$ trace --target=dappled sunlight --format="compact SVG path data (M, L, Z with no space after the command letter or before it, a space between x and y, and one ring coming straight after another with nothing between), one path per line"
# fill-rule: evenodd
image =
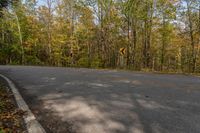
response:
M159 126L161 125L154 123L149 124L151 125L152 132L155 133L161 133L166 132L168 131L163 131L163 129Z
M128 108L128 109L132 108L136 108L135 107L132 103L124 101L111 101L111 104L114 106L125 109Z
M71 82L65 82L64 85L73 85L71 86L76 85L83 85L91 87L99 88L103 88L101 87L105 88L113 86L108 84L102 83L95 83L85 82L77 81L73 81Z
M46 82L51 82L56 80L56 77L44 77L40 80L44 80Z
M89 86L96 87L105 87L103 88L111 87L111 85L99 83L88 83Z
M72 81L70 82L65 82L64 85L83 85L84 83L85 82L77 81Z
M137 80L134 80L130 82L134 85L142 85L141 81Z
M49 93L51 94L48 94L40 98L40 100L44 100L57 99L62 98L64 96L68 96L70 95L66 93L62 94L59 93L55 94L57 93L53 94Z
M112 77L113 81L111 82L122 83L127 83L127 84L132 82L129 80L129 79L118 76L114 76Z
M131 109L134 109L134 104L130 102L125 102L128 100L122 101L110 101L109 103L105 102L106 103L96 101L92 99L91 98L88 102L88 99L80 96L75 96L70 99L63 101L63 99L59 96L55 94L54 98L59 98L57 99L49 100L44 103L44 107L49 110L53 110L55 116L59 116L62 120L63 121L75 121L76 123L74 128L79 132L84 133L96 133L113 133L117 132L138 133L143 133L143 127L138 115L134 112L131 112ZM127 127L120 119L123 119L121 118L129 118L131 123L129 123L131 127ZM107 108L111 108L111 111L103 111L102 108L106 109Z
M200 107L200 103L196 102L190 102L186 101L176 100L175 102L180 105L185 106L191 106L192 105L193 106Z
M195 79L182 76L178 83L177 76L166 76L147 74L138 74L125 72L113 73L105 73L100 71L83 69L85 74L81 73L81 69L49 68L44 69L40 68L18 69L13 69L11 73L8 74L19 86L23 95L30 106L30 108L44 128L51 132L66 133L73 131L72 133L172 133L177 132L181 133L186 132L198 132L199 130L200 111L199 92L199 79ZM33 74L29 72L33 70Z
M163 87L168 88L166 87L171 88L176 86L176 84L164 82L163 80L163 82L159 81L159 82L155 80L156 81L152 80L151 81L144 79L140 80L133 80L129 83L132 83L130 84L136 86L140 86L144 85L158 87Z
M129 129L129 133L144 133L140 128L140 124L139 127L132 127Z
M149 100L137 99L137 101L140 105L141 107L149 109L164 109L173 110L173 108L169 107L165 106L167 105L164 106L154 101Z
M143 133L147 131L150 131L154 133L161 133L166 130L162 126L159 121L146 121L148 122L141 121L142 118L141 113L151 113L152 117L157 115L158 112L162 110L169 113L166 114L170 115L169 111L170 112L176 111L177 109L170 106L164 105L161 103L150 98L146 98L137 93L133 94L129 94L127 93L123 94L113 93L105 94L104 98L99 101L97 97L101 94L97 93L93 95L77 95L69 93L60 93L56 94L49 94L45 96L42 100L44 100L44 108L53 112L53 116L57 117L64 122L68 121L74 123L73 127L77 132L82 133L93 133L95 130L95 133ZM146 122L149 125L145 125Z

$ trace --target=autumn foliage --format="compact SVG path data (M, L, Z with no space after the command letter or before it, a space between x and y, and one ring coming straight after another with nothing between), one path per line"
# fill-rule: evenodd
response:
M41 0L17 0L10 4L1 2L0 35L0 64L7 64L43 65L77 67L108 68L123 68L135 70L162 71L171 72L179 72L200 73L200 4L198 0L126 0L122 1L106 0ZM125 55L120 55L120 49L125 48Z

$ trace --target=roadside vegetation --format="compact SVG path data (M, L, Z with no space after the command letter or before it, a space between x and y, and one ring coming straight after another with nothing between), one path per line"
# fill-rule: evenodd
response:
M104 68L119 68L135 70L169 72L192 73L200 73L200 0L107 0L12 0L0 0L0 64L43 65L73 67Z
M11 91L3 84L2 85L2 81L0 81L0 133L25 133L25 129L23 119L23 115L26 113L21 110L18 109L15 102L14 98Z

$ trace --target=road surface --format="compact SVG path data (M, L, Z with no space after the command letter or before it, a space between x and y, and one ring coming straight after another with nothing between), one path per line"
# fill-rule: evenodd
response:
M44 128L50 133L65 133L69 132L86 133L200 133L200 77L177 75L167 75L133 72L129 72L110 70L98 70L86 69L64 68L42 67L0 66L0 72L10 78L17 86L28 104Z

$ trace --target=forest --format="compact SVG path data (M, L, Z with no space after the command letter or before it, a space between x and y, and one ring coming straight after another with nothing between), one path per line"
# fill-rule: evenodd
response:
M44 65L51 66L74 67L99 68L125 69L129 70L146 71L181 72L182 73L200 73L200 0L0 0L0 64L21 65Z

